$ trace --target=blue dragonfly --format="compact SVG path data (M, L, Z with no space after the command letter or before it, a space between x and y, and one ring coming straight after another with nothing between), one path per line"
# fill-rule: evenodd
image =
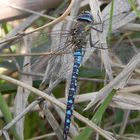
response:
M64 140L67 140L67 137L68 135L71 122L71 117L73 113L74 103L74 98L76 93L77 85L77 81L79 69L80 66L85 52L83 46L85 46L88 40L87 36L91 35L90 34L91 29L93 29L92 25L94 21L92 16L90 12L86 11L79 15L77 19L77 23L75 24L73 29L71 31L72 38L71 39L71 43L72 43L74 47L73 46L73 51L74 61L72 74L70 86L69 91L67 102L66 114L65 118L64 129L63 136ZM102 32L102 31L95 29L96 30Z
M67 139L69 132L71 122L71 118L73 114L74 105L74 101L77 87L77 80L78 76L79 68L82 62L86 49L85 47L88 41L89 41L90 45L92 48L96 48L96 43L97 45L98 41L93 43L91 40L91 30L94 30L98 32L102 32L103 30L103 25L100 29L93 27L94 23L94 20L90 12L88 11L84 11L84 12L80 14L77 18L77 20L74 25L71 31L63 31L63 33L59 33L63 36L66 37L66 40L64 44L65 45L58 49L55 49L54 53L52 54L53 57L53 59L55 55L53 55L54 54L63 53L64 53L68 50L72 50L73 55L74 59L73 68L71 76L71 81L70 83L68 96L67 103L65 119L64 126L63 136L64 140L68 140ZM54 31L53 34L57 36L58 32L56 30L56 34ZM52 57L50 56L51 57L49 60L49 61L53 61ZM37 42L38 43L39 43L38 39ZM36 43L33 44L37 45ZM44 82L45 81L41 82L44 83ZM103 49L105 48L100 48ZM36 66L35 63L34 65ZM51 68L52 70L52 65ZM45 35L46 37L46 34ZM43 43L44 45L44 42Z

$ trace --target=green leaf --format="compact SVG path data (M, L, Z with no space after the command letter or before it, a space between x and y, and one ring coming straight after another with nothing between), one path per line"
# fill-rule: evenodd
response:
M1 93L0 94L0 109L3 115L6 122L7 123L11 122L13 118L12 119L12 115L3 97ZM18 135L14 126L11 128L11 131L13 135L16 140L20 140L20 139Z

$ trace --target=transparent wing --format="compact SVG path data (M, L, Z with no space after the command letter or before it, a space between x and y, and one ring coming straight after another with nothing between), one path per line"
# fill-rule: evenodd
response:
M49 44L44 48L49 48L45 51L49 51L48 50L52 52L52 54L48 56L41 56L41 57L36 59L34 66L34 67L38 66L38 63L42 63L42 67L44 64L44 72L43 70L44 75L42 83L47 82L51 79L52 81L57 79L58 77L65 78L65 74L67 70L68 72L68 66L71 66L67 64L73 64L69 62L71 61L72 61L72 50L71 47L72 47L71 42L69 42L67 41L70 34L67 32L62 32L64 31L64 27L61 27L65 24L61 23L58 25L53 29L51 35L50 33L50 37ZM39 66L38 71L39 73L41 70ZM69 61L68 63L67 61L69 57ZM70 59L69 56L69 55L71 55ZM71 54L69 54L70 52Z

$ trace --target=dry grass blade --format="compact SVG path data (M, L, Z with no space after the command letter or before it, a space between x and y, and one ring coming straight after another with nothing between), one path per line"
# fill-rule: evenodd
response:
M28 98L30 94L30 91L27 90L19 86L17 90L17 93L15 98L15 102L14 109L15 107L14 114L15 117L22 112L25 108L28 102ZM24 140L24 116L21 120L16 123L16 129L18 133L22 140L23 138ZM23 72L31 72L30 59L31 58L27 56L24 58L23 67ZM20 78L21 81L26 83L31 86L32 86L32 77L24 75L21 75ZM24 40L23 47L27 54L28 52L30 53L29 39L28 41L27 38L24 38Z
M102 58L105 68L106 71L108 76L109 76L110 81L111 80L113 79L111 66L111 62L108 51L107 49L105 50L101 49L101 52ZM100 22L101 22L99 19L100 16L101 20L102 20L101 13L99 7L98 1L97 0L91 1L93 0L90 0L90 7L93 14L94 15L96 16L93 18L97 19L97 23ZM102 48L108 48L107 46L106 37L103 33L97 32L96 35L97 35L99 40L100 40L100 45L99 49L100 47ZM98 16L96 15L99 15L99 18ZM94 39L94 36L93 37Z
M60 140L64 139L63 138L62 132L63 132L58 123L54 117L49 109L45 108L44 109L45 115L51 126L56 134L58 139Z
M121 109L136 110L140 110L140 96L136 94L128 93L130 92L125 93L121 93L121 90L119 95L118 93L115 97L114 95L111 105L113 107L121 108Z

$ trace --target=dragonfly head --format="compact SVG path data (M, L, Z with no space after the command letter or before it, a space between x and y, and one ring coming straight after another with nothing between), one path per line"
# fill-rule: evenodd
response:
M83 12L78 16L77 21L86 22L90 23L94 22L94 21L93 17L89 11L85 11Z

